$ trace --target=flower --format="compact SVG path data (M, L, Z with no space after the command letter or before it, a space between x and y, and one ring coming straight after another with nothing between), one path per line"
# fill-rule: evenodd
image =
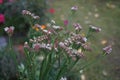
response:
M5 22L5 18L3 14L0 14L0 23L4 23Z
M41 17L37 16L31 16L35 19L39 19Z
M29 43L27 42L24 43L24 48L30 49L29 48L31 47L27 44Z
M68 24L68 20L64 20L64 26L67 26Z
M22 10L22 14L24 15L28 15L29 14L30 16L31 12L27 10Z
M40 47L40 44L39 43L35 43L34 45L33 43L33 48L35 51L39 51Z
M35 24L32 28L36 30L36 31L40 31L39 30L41 26L39 24Z
M26 10L22 10L22 14L24 15L28 15L32 17L34 19L39 19L41 17L34 15L36 14L29 12L31 11Z
M96 27L92 25L88 25L90 26L90 30L93 32L100 32L101 30L101 28Z
M71 8L72 11L77 11L78 10L78 6L74 6L72 7Z
M37 31L39 31L39 28L35 26L31 27Z
M14 26L9 26L11 27L5 27L4 29L6 33L10 36L12 36L12 35L14 31Z
M112 46L110 44L108 47L107 45L104 49L103 47L103 51L107 54L110 54L112 50Z
M82 28L80 24L78 23L74 23L73 26L76 28L74 29L80 31Z
M48 13L54 14L55 13L55 9L54 8L50 8L48 11L50 12Z
M46 26L45 25L41 25L41 28L42 30L46 28Z
M60 29L62 27L54 25L52 27L55 29Z
M4 3L3 2L3 0L0 0L0 4Z
M51 20L51 23L53 24L57 23L53 20Z

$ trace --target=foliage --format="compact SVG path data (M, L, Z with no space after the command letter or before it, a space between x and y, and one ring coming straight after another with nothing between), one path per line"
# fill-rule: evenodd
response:
M44 18L45 20L45 16L47 20L47 18L45 15L45 12L46 8L45 8L47 5L45 1L46 0L39 0L41 1L37 0L29 0L31 1L27 0L15 0L11 2L6 1L2 4L0 6L0 13L1 13L5 15L5 22L4 24L0 24L0 26L4 28L5 27L11 25L15 24L14 25L16 28L16 33L21 33L25 32L29 30L28 27L29 29L29 22L25 20L21 13L22 10L27 9L33 11L41 17L41 19L40 17L41 23L45 21ZM3 33L3 30L0 31L2 36Z

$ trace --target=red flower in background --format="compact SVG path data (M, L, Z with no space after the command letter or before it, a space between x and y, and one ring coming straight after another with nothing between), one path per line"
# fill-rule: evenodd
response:
M0 4L4 3L3 2L3 0L0 0Z
M0 14L0 23L4 23L5 22L5 18L3 14Z
M55 9L54 8L50 8L48 11L50 12L48 13L54 14L55 13Z

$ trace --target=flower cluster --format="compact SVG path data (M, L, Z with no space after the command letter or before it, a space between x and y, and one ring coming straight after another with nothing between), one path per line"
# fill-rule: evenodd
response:
M82 30L82 26L78 23L74 23L73 26L74 26L76 31L78 31Z
M79 52L71 47L64 46L66 45L62 42L61 43L60 41L59 46L67 52L70 57L75 57L76 58L77 57L82 58L83 57L83 53L81 52Z
M30 68L28 66L29 70L28 73L33 75L35 74L33 73L32 73L31 69L32 67L34 72L34 67L33 67L30 65L35 63L33 61L34 57L33 56L39 55L45 58L42 59L44 60L41 60L40 70L37 71L40 71L39 75L39 79L42 80L48 80L48 75L51 76L51 72L49 71L55 70L55 77L54 77L51 79L58 80L65 80L68 78L64 77L63 77L65 73L68 73L71 68L73 68L76 63L81 59L85 57L85 53L86 51L90 51L92 50L88 41L89 37L87 37L92 35L91 32L100 32L101 30L101 28L96 27L92 25L91 24L87 33L89 34L83 36L81 33L82 27L79 23L74 23L73 26L75 30L71 31L65 30L67 29L61 26L55 24L57 23L53 20L50 21L50 22L45 25L35 24L34 23L32 29L34 32L34 28L37 32L35 33L39 33L37 35L33 35L29 40L28 42L25 42L24 47L28 52L25 53L30 61L28 61ZM103 48L104 53L109 54L112 50L111 46L110 46ZM32 16L34 15L30 12L25 10L23 10L23 14L26 14ZM76 6L74 6L70 9L74 12L73 13L78 10L78 7ZM68 24L68 20L64 21L64 26L67 26ZM37 52L39 54L33 54ZM30 79L33 80L33 78ZM32 54L29 54L30 53ZM32 59L29 59L30 58ZM47 77L44 77L45 76Z
M44 25L35 24L33 27L33 29L36 29L34 30L39 31L40 29L43 30L47 27Z
M39 19L41 17L34 15L36 14L29 12L31 11L25 10L23 10L22 13L24 15L28 15L32 17L34 19Z
M41 35L43 36L34 37L33 39L29 39L30 42L35 43L37 42L38 43L44 40L47 40L49 38L48 35Z

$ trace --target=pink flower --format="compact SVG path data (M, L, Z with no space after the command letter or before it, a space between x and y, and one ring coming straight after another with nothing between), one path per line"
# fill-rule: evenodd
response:
M0 0L0 4L4 3L3 2L3 0Z
M14 26L9 26L11 27L5 27L4 29L6 33L10 36L12 36L12 35L14 31Z
M4 23L5 22L5 18L3 14L0 14L0 23Z
M82 28L80 24L78 23L74 23L73 26L76 28L74 29L80 31Z
M69 20L64 20L64 25L67 26L69 22L67 21Z
M33 48L35 51L39 51L40 49L40 44L39 43L35 43L34 45L33 43Z
M110 45L104 48L103 47L103 51L107 54L110 54L112 50L112 46Z

